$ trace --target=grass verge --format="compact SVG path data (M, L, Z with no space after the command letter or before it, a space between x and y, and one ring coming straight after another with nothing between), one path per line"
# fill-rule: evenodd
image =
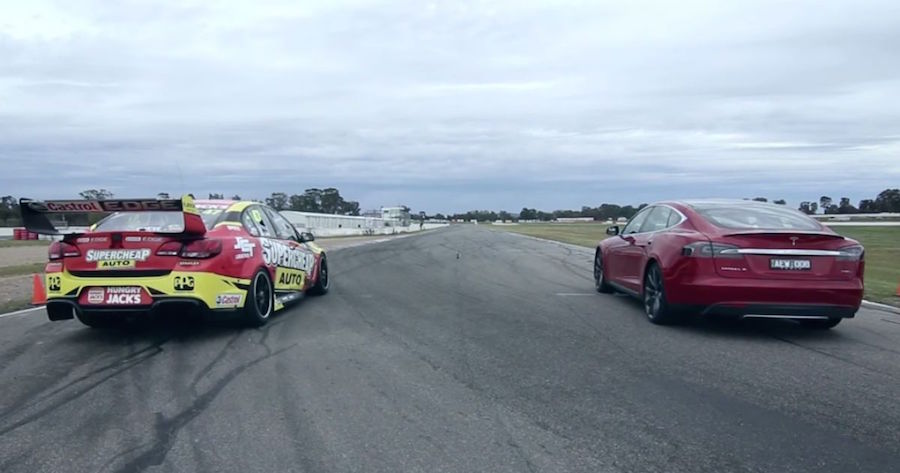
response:
M24 309L32 307L28 299L14 299L12 300L0 302L0 313L6 313Z
M0 248L16 247L29 246L48 246L51 241L45 240L9 240L5 239L0 241Z
M46 263L42 262L40 263L34 263L9 266L0 266L0 277L16 276L37 273L43 273Z
M900 298L896 294L900 280L900 227L836 226L832 228L838 233L861 242L866 249L865 296L867 300L900 306ZM607 225L598 223L581 223L561 224L548 223L544 224L526 224L502 226L489 226L491 230L512 232L593 248L600 241L608 237L605 233Z

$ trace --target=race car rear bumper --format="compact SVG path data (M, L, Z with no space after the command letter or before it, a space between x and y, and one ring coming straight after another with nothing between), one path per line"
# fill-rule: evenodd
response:
M61 314L65 314L65 307L74 307L77 311L100 312L148 312L157 311L164 307L174 311L179 306L186 309L209 310L215 312L222 310L226 312L243 307L250 281L209 272L189 271L174 271L156 276L110 277L88 277L75 275L66 271L48 272L44 283L47 288L48 312L59 305ZM87 303L84 293L92 288L122 288L125 287L140 287L143 293L141 304L130 305L118 304L111 305Z
M225 316L238 312L241 308L223 308L211 309L201 300L188 297L172 297L156 300L150 305L139 306L95 307L88 307L78 304L77 299L61 298L49 299L46 304L46 309L49 319L53 321L72 319L75 315L86 312L93 313L116 313L140 315L151 315L163 313L174 315L199 315L212 314Z

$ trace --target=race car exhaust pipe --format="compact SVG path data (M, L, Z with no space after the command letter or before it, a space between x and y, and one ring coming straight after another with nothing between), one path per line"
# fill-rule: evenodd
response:
M72 319L74 318L74 312L76 309L74 305L68 302L56 301L51 301L46 304L46 311L50 321L56 321Z

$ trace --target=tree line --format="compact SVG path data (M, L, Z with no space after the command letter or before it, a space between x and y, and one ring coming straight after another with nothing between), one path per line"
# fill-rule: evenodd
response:
M547 212L531 208L523 208L517 215L506 211L472 210L467 212L448 215L436 214L429 218L450 219L484 222L501 220L506 221L516 221L520 220L535 221L552 221L559 218L591 218L598 221L604 221L610 219L629 218L648 204L641 204L635 207L630 205L621 206L614 204L602 204L597 207L584 206L579 210L558 210ZM900 213L900 189L886 189L880 193L873 199L864 199L860 201L858 206L853 206L848 197L842 197L836 204L829 196L821 196L818 202L812 201L805 201L800 204L799 210L807 214L816 214L820 208L824 214L878 213L883 212ZM744 199L760 202L771 202L765 197L744 198ZM773 199L771 203L779 205L788 205L785 199Z
M621 217L630 218L639 210L648 204L641 204L636 207L629 205L622 206L615 204L604 203L597 207L582 206L581 210L556 210L549 212L526 207L516 214L503 210L498 212L487 210L473 210L463 213L451 214L447 216L436 214L430 218L442 219L446 218L451 219L483 222L500 220L507 221L525 220L530 221L550 221L560 218L590 218L597 220L617 219Z
M800 203L799 210L807 214L815 214L820 210L825 214L845 214L868 213L880 213L885 212L892 213L896 213L900 212L900 189L885 189L873 199L864 199L859 202L857 206L853 206L849 198L845 197L841 197L837 203L829 196L821 196L818 201L804 201Z

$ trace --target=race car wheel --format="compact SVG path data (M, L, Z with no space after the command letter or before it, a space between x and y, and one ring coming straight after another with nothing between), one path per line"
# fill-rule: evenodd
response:
M667 301L662 272L656 263L652 263L648 267L644 278L643 297L645 312L648 318L652 323L661 325L672 324L678 321L678 315L669 305Z
M328 292L330 285L329 274L327 260L323 255L321 261L317 279L315 284L310 288L309 293L313 295L323 295Z
M254 275L244 308L246 321L252 326L261 326L266 324L274 310L274 293L272 283L269 275L267 271L261 269Z
M609 293L613 292L613 288L608 284L605 278L605 273L601 254L599 250L595 256L594 265L594 276L596 291L602 293Z
M121 318L115 316L116 314L83 312L75 314L80 322L89 327L97 329L113 328L119 326L122 322Z

